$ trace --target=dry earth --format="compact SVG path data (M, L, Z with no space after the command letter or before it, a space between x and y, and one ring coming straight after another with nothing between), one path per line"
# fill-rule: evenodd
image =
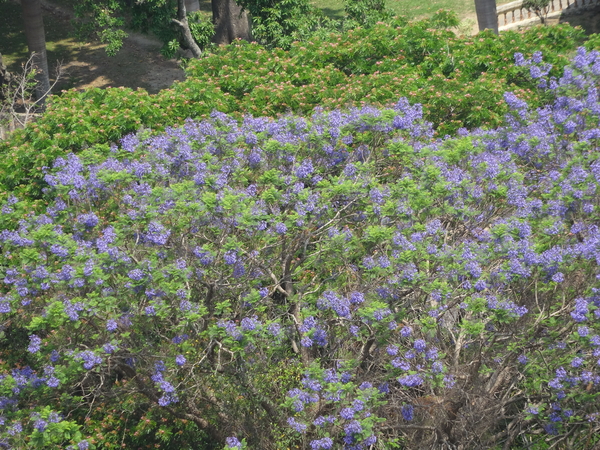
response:
M142 88L151 93L155 93L162 89L168 88L175 80L184 80L184 73L180 66L180 62L175 59L165 59L160 53L161 43L151 37L137 33L131 33L116 56L111 57L107 55L104 49L104 45L96 44L85 44L76 52L73 59L62 63L61 68L63 72L57 88L59 89L70 88L83 89L96 87L100 88L124 86L135 89Z
M97 43L78 44L74 39L69 39L68 57L58 61L48 60L52 66L60 65L61 73L56 89L78 89L116 87L123 86L135 89L142 88L151 93L155 93L172 85L175 80L184 80L184 72L181 68L180 61L176 59L166 59L161 55L160 50L162 43L157 39L150 35L138 33L129 33L129 37L125 39L121 50L114 56L108 56L105 51L105 45ZM66 27L70 27L71 12L50 2L43 0L42 4L45 14L51 14Z

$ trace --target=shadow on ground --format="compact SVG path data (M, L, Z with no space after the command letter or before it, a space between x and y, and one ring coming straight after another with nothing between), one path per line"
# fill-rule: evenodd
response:
M175 80L184 80L184 73L177 60L164 58L159 51L163 44L151 35L136 33L131 33L116 56L112 57L106 54L104 45L97 43L79 43L73 36L73 29L70 19L72 14L44 0L44 25L46 34L47 52L51 80L56 77L56 70L59 65L62 71L54 92L74 88L78 89L126 86L134 89L142 88L151 93L170 87ZM27 60L28 54L23 28L23 20L20 6L13 2L4 2L0 1L0 28L2 35L0 42L0 51L3 55L9 71L16 74L21 73L21 65Z
M52 52L48 52L49 62L53 65L60 64L62 72L57 86L58 90L75 88L83 89L96 87L100 88L126 86L133 89L142 88L151 93L155 93L172 85L175 80L184 80L184 73L176 59L165 59L160 53L161 43L150 36L136 33L131 33L116 56L107 56L103 45L97 44L85 44L78 46L76 42L56 49L56 55L63 55L71 50L67 58L52 60Z

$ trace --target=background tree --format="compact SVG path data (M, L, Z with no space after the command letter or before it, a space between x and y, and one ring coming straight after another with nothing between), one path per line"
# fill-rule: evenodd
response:
M240 5L233 0L214 0L211 2L213 15L213 22L215 29L215 34L213 40L216 44L228 44L232 42L236 39L251 40L251 20L247 10L243 9Z
M98 1L84 0L75 6L75 13L80 19L78 34L84 39L97 38L108 44L107 53L113 53L119 50L126 35L124 28L154 33L165 45L161 52L170 58L180 45L191 50L196 58L200 53L200 48L193 47L212 41L221 44L226 44L237 38L250 40L250 20L247 13L233 0L213 0L212 5L212 20L202 16L197 1L159 0L148 0L132 3L125 0L102 0Z
M266 46L288 48L293 41L304 40L329 22L318 8L311 5L309 0L227 0L212 0L212 23L197 12L192 16L186 2L185 13L180 5L184 2L150 0L129 4L124 0L110 2L106 0L100 1L84 0L76 6L76 14L83 19L81 23L82 35L89 37L95 35L108 44L107 51L118 51L125 35L123 31L124 27L146 31L151 31L166 44L163 53L171 57L180 42L186 48L192 48L186 35L186 19L192 35L201 48L200 41L211 42L221 45L231 43L234 39L254 40ZM172 25L177 24L179 29Z
M249 13L252 19L252 29L253 39L263 45L269 47L289 48L292 42L306 40L319 28L328 27L329 23L320 10L311 4L309 0L238 0L239 4Z
M183 35L183 39L185 43L192 52L195 57L199 57L201 53L201 49L195 41L191 31L187 17L187 3L190 3L183 0L178 0L178 15L177 19L172 19L173 22L179 26L182 30Z
M534 12L539 18L542 24L545 24L547 13L548 15L550 0L523 0L523 7L529 10Z
M44 98L50 91L49 75L46 50L44 25L42 15L40 0L21 0L25 29L26 38L29 52L34 54L33 62L36 69L36 73L35 77L37 82L36 89L36 93L38 100Z
M361 26L372 26L378 22L387 21L394 15L392 11L386 7L384 0L346 0L344 4L344 9L348 19L355 22Z
M498 34L498 24L496 8L496 0L475 0L475 4L478 23L480 32L486 29L490 29L496 34Z

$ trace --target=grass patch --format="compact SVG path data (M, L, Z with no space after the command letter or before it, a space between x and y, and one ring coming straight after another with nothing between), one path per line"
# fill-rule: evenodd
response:
M435 0L428 2L424 2L421 0L387 0L385 5L389 8L397 15L401 15L411 19L427 17L431 15L440 9L445 9L454 11L460 16L474 12L474 4L473 0ZM322 10L328 17L335 18L341 18L344 14L344 0L319 0L311 2L316 6Z
M476 13L475 12L474 0L434 0L429 2L425 2L421 0L386 0L386 6L390 9L397 15L405 16L409 19L419 19L429 17L437 11L441 9L450 10L456 12L460 17ZM341 18L344 14L344 0L313 0L312 4L321 9L329 18ZM512 0L497 0L497 6L506 3Z

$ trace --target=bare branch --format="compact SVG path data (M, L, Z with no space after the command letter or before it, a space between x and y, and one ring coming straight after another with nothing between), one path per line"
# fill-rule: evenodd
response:
M35 53L32 53L28 60L23 64L21 73L17 74L11 74L4 86L0 86L1 91L0 100L0 128L4 125L8 132L13 131L18 128L23 128L29 123L35 120L40 113L43 112L45 99L49 96L61 77L62 75L62 64L57 64L55 80L48 90L36 99L36 95L35 91L36 87L35 75L37 70L34 63ZM0 138L5 137L0 133Z

